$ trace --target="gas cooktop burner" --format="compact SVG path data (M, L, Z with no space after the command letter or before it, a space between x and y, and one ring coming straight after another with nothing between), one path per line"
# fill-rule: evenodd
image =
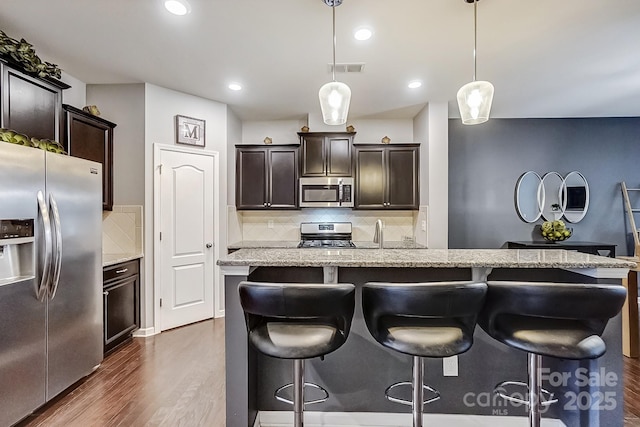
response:
M301 241L297 248L354 248L355 246L352 241L352 225L348 222L339 223L301 223Z
M304 240L299 243L298 248L323 248L327 247L334 248L355 248L355 246L351 240Z

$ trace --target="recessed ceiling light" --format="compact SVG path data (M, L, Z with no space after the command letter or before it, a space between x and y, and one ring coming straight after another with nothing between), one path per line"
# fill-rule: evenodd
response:
M234 91L238 91L242 89L242 86L240 84L236 83L230 83L228 86L228 88Z
M422 86L422 82L417 80L415 80L410 82L409 81L408 86L409 88L414 89L418 88Z
M372 30L368 28L364 27L363 27L356 29L354 32L354 39L362 41L367 40L371 38L372 36Z
M165 0L164 3L165 8L171 13L177 15L181 16L190 13L191 9L189 3L185 0Z

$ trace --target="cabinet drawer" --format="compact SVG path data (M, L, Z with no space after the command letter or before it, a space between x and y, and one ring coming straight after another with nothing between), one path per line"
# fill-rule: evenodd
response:
M139 261L138 259L130 261L121 263L111 266L104 268L103 273L103 280L105 287L107 284L107 282L120 278L138 274L139 272Z

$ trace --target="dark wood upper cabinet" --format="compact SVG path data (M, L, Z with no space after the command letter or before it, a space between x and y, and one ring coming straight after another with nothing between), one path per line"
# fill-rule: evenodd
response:
M61 129L62 117L61 113L62 99L62 90L71 87L65 83L51 79L46 80L30 76L15 69L3 62L0 62L0 109L1 113L0 122L0 127L9 129L39 139L48 139L61 142Z
M298 209L298 145L261 146L239 145L236 148L236 209Z
M382 145L355 145L355 209L419 209L419 144L404 144Z
M341 176L352 176L352 146L355 133L348 133L344 132L340 133L313 132L303 133L298 133L300 140L301 158L302 167L301 176L306 177Z
M65 129L64 146L69 155L97 162L103 164L103 210L111 210L113 205L113 130L117 125L99 117L94 116L67 104L63 105L65 121Z

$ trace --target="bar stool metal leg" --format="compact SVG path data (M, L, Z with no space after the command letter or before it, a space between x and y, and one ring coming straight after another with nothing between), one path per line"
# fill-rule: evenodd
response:
M294 427L303 427L304 421L304 359L296 359L294 362L294 379L293 384L294 390Z
M529 427L540 427L541 421L541 356L533 353L528 353L529 395Z
M422 427L422 416L424 403L423 376L423 361L421 356L413 356L413 382L412 386L413 390L412 392L413 402L412 408L413 418L413 427Z

